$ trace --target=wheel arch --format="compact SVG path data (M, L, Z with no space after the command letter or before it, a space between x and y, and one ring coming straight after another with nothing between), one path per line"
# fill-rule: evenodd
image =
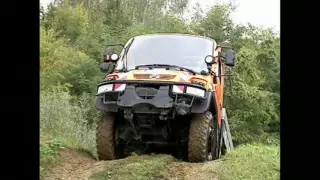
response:
M217 101L216 100L215 91L212 91L212 94L210 102L209 111L213 114L211 115L215 116L218 110L217 103L216 104Z

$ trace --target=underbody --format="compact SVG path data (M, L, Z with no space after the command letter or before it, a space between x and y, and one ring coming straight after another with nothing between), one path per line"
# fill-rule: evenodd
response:
M116 135L115 140L117 144L121 144L125 145L125 154L130 154L131 152L142 153L147 153L150 149L152 152L156 149L168 150L181 151L187 147L188 143L188 139L190 120L190 115L182 116L177 115L175 119L169 118L166 120L162 120L159 118L160 114L156 114L140 113L138 114L134 113L132 119L125 119L124 113L119 113L119 115L116 124Z

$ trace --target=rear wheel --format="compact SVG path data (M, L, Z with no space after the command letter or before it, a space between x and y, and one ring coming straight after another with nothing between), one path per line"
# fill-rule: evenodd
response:
M124 148L118 145L116 145L115 140L115 118L112 114L108 113L103 113L102 117L101 118L97 123L96 136L97 152L99 160L110 160L122 158L124 155Z
M213 152L215 144L215 130L212 113L208 111L209 112L207 112L203 114L199 114L195 115L191 121L189 134L188 151L188 158L190 162L200 162L209 161L213 159Z
M212 132L213 136L212 141L212 156L213 160L219 159L221 156L222 148L221 148L223 143L221 127L220 129L218 126L217 120L215 120L214 127L214 131Z

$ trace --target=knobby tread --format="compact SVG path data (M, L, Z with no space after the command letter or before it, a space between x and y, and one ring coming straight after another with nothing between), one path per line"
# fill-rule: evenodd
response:
M104 113L100 119L97 124L96 135L97 152L99 160L112 160L116 159L115 149L114 134L114 125L115 121L114 117L110 114L108 113Z
M190 162L202 162L206 161L206 150L208 134L208 130L210 125L210 121L212 120L212 115L209 111L203 114L195 115L193 119L191 121L189 133L188 152L188 158Z

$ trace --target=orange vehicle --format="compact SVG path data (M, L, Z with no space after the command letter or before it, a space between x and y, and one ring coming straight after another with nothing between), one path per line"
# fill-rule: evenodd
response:
M223 122L222 117L224 80L224 66L235 66L235 52L231 49L224 51L213 39L197 36L181 34L153 34L138 36L130 39L119 54L112 54L110 58L117 63L113 73L106 76L105 80L97 86L96 105L103 115L97 125L97 148L99 159L104 160L110 160L124 157L132 152L143 152L151 146L156 147L175 147L189 162L203 162L220 158L223 144L221 127ZM109 65L103 64L102 71L107 70Z

